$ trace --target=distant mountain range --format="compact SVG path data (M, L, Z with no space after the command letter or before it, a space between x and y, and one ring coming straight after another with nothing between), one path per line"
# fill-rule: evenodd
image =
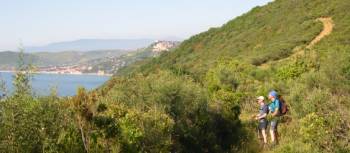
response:
M156 40L153 39L79 39L81 40L69 41L52 43L44 46L39 46L25 47L25 51L28 52L51 52L70 51L81 51L102 50L118 49L123 50L135 50L139 48L147 47L148 46Z

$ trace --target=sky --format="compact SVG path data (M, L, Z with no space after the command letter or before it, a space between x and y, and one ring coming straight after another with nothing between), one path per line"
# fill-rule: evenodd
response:
M156 39L177 38L186 39L193 35L207 30L211 27L217 27L259 5L264 5L273 0L0 0L0 50L14 50L18 48L19 44L26 46L36 46L45 45L49 43L82 39L138 39L147 38Z

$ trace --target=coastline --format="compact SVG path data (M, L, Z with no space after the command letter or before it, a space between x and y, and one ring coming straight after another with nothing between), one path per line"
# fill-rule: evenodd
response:
M106 74L90 73L66 73L50 72L44 72L41 71L37 72L31 72L34 74L47 74L62 75L84 75L99 76L103 76L110 77L114 75L112 74ZM0 73L15 73L18 71L4 70L0 70Z

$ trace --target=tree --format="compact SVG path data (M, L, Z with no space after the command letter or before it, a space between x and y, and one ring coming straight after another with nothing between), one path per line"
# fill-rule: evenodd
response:
M14 96L26 95L30 95L31 93L31 87L30 83L31 75L33 69L32 65L28 64L25 63L24 56L24 49L22 48L20 48L19 59L18 64L15 75L12 77L14 77L13 84L15 88Z

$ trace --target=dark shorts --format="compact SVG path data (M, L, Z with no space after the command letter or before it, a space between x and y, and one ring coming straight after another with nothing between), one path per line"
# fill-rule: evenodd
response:
M270 130L277 131L277 128L279 120L276 116L276 118L273 118L270 122L270 127L271 125Z
M258 126L260 130L268 128L267 127L268 123L266 119L262 119L260 120L259 121L259 126Z

